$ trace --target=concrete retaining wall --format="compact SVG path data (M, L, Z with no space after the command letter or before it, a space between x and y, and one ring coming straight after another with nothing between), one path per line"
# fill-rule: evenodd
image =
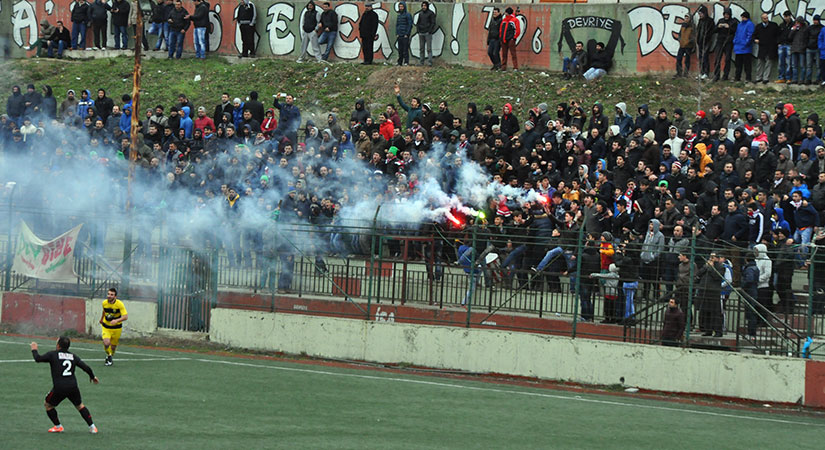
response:
M604 42L614 58L614 71L624 73L674 71L681 22L686 14L696 16L699 5L705 5L713 18L720 18L724 8L730 6L737 18L746 9L757 22L762 12L767 12L777 23L786 9L811 21L813 15L823 13L825 3L794 0L746 0L733 2L616 3L604 4L521 4L518 16L522 30L517 39L517 53L521 65L540 69L561 70L563 59L579 39L589 46ZM471 65L489 65L486 49L486 37L493 8L507 6L503 4L464 3L433 3L430 7L436 11L438 27L433 39L433 53L437 59L452 63ZM257 55L297 58L301 44L299 28L306 1L257 0L256 4L258 17L256 31ZM70 26L70 8L73 0L53 0L45 1L19 0L12 6L6 1L0 9L0 20L4 17L13 25L0 31L0 40L14 56L32 55L22 48L35 44L39 20L46 18L53 24L60 19ZM208 50L222 54L237 55L242 49L238 25L232 19L239 2L234 0L216 0L211 2ZM362 2L332 2L340 19L339 31L332 51L337 60L357 60L361 58L361 42L357 27L365 7ZM374 47L377 60L397 61L395 25L398 3L386 2L375 8L380 24ZM420 54L415 28L411 37L411 61ZM408 10L415 15L420 9L420 3L408 3ZM192 29L186 35L185 48L192 50ZM109 19L108 46L113 48L114 36ZM191 12L194 8L191 0L184 0L184 7ZM90 31L87 38L90 46L92 38ZM156 38L150 35L151 45Z
M128 314L128 320L124 323L125 329L122 335L127 338L131 334L145 334L154 333L157 329L157 303L150 302L128 301L124 301ZM97 336L101 336L101 327L99 323L102 312L102 303L104 299L94 299L92 300L86 300L85 329L85 333Z
M283 352L323 357L385 362L402 362L429 367L513 375L600 385L617 384L623 376L626 384L652 390L700 394L766 401L792 403L805 401L806 385L806 364L820 364L797 359L630 344L504 331L404 324L217 308L211 314L210 340L235 347Z

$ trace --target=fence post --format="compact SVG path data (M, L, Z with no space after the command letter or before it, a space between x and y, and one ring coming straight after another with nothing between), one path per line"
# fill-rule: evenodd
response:
M379 204L376 209L372 223L370 234L370 263L368 280L368 284L366 316L366 320L370 320L371 301L373 288L375 265L375 242L377 230L377 217L382 206Z
M814 282L814 269L815 255L819 246L811 245L812 250L809 257L808 276L808 301L806 319L807 317L807 337L813 337L813 304L814 290L813 286Z
M5 291L11 291L11 273L13 261L13 248L14 244L13 231L13 196L16 189L16 182L12 184L9 196L8 217L8 232L6 261L5 284Z
M124 297L127 297L129 292L130 286L131 264L132 244L133 234L132 230L133 216L131 209L126 212L126 226L123 249L123 257L121 283L120 287ZM104 243L104 250L105 248L105 241Z
M474 297L476 280L475 279L475 272L479 254L476 249L477 241L477 216L473 221L472 243L471 252L472 256L470 270L470 282L469 291L467 295L467 305L466 328L470 327L471 318L472 302ZM458 255L460 260L462 255Z
M574 306L574 310L572 326L572 338L576 338L576 333L579 309L579 300L580 294L582 273L581 272L582 263L581 262L583 250L584 225L583 223L579 230L576 264L576 278L574 300L573 298Z
M695 252L696 237L694 233L691 238L691 245L689 261L689 266L690 270L688 288L688 300L687 311L685 311L686 318L685 337L685 345L689 347L690 333L692 326L692 321L693 317L692 310L694 290Z

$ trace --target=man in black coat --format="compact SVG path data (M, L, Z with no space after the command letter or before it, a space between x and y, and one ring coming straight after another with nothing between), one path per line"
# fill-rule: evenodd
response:
M699 327L705 337L709 336L722 337L722 315L721 288L725 270L723 264L724 258L714 252L710 254L706 264L699 269L697 275L699 278L699 294L697 299L700 303L700 308Z
M264 107L262 103L258 99L258 95L257 91L251 91L249 94L249 100L244 103L244 109L250 111L252 115L252 118L256 120L259 124L263 122L265 115Z
M757 62L755 76L756 83L762 81L765 85L769 82L771 75L772 67L777 58L778 40L780 32L779 25L771 21L767 13L762 13L761 18L761 23L756 26L753 36L754 42L757 46Z
M364 60L362 64L369 65L373 63L374 46L374 42L378 39L377 32L379 21L377 13L373 9L373 5L370 3L365 3L365 11L363 14L359 23L359 30Z

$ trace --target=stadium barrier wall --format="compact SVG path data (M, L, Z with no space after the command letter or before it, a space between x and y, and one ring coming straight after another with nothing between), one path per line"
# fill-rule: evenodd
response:
M125 304L128 314L128 320L124 323L125 329L122 335L124 337L135 337L135 334L141 335L153 333L157 331L157 303L153 302L130 301L126 299ZM99 322L102 311L102 301L105 299L86 299L85 332L90 335L101 336L101 327Z
M69 330L100 336L100 331L101 299L86 299L75 297L47 295L13 292L3 292L0 298L0 323L24 326L30 326L32 330L42 331L47 330L62 332ZM141 335L155 332L157 328L157 304L153 302L127 301L126 306L130 316L126 324L126 337L132 332Z
M561 70L564 57L569 55L577 39L587 43L604 42L614 58L614 72L630 74L642 72L674 71L681 22L686 13L696 16L699 6L705 5L713 18L721 18L724 8L731 7L736 18L746 9L757 23L761 13L766 12L777 22L786 9L811 21L813 15L822 13L825 5L796 0L748 0L733 2L683 2L595 4L523 4L517 16L521 23L521 32L517 39L517 53L521 65L538 69ZM444 62L479 66L490 64L486 52L486 38L493 7L504 4L461 3L433 3L430 7L436 10L438 28L433 37L433 55ZM68 27L74 0L19 0L12 5L4 1L0 10L0 21L13 24L0 32L4 53L18 57L31 56L35 50L23 50L37 40L38 23L46 17L52 24L61 19ZM276 56L297 59L301 43L299 27L306 1L255 0L258 15L255 37L258 56ZM236 56L242 49L239 26L232 20L239 4L234 0L211 1L208 51ZM359 60L361 56L358 22L364 10L363 2L332 2L340 19L338 36L332 52L338 60ZM397 59L395 25L398 3L386 2L375 8L380 24L374 47L377 61ZM418 40L414 29L411 38L411 60L419 56ZM107 47L114 47L114 34L108 20ZM184 48L193 50L192 31L188 31ZM420 3L407 3L416 21ZM184 0L184 6L191 12L195 9L191 0ZM141 0L145 12L150 0ZM89 31L87 39L90 44L93 37Z
M596 385L615 385L623 378L626 385L657 391L697 394L762 401L805 404L825 408L825 363L790 358L630 344L507 331L420 325L217 308L211 314L210 339L215 342L241 348L282 352L320 357L390 363L408 363L413 365L485 373L495 373Z

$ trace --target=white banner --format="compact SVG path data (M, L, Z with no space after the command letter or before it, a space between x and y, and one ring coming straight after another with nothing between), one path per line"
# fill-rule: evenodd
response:
M82 224L65 233L51 241L43 241L35 235L25 223L21 221L21 225L16 252L11 270L29 277L53 281L64 281L68 282L75 281L77 276L74 271L73 265L75 244Z

